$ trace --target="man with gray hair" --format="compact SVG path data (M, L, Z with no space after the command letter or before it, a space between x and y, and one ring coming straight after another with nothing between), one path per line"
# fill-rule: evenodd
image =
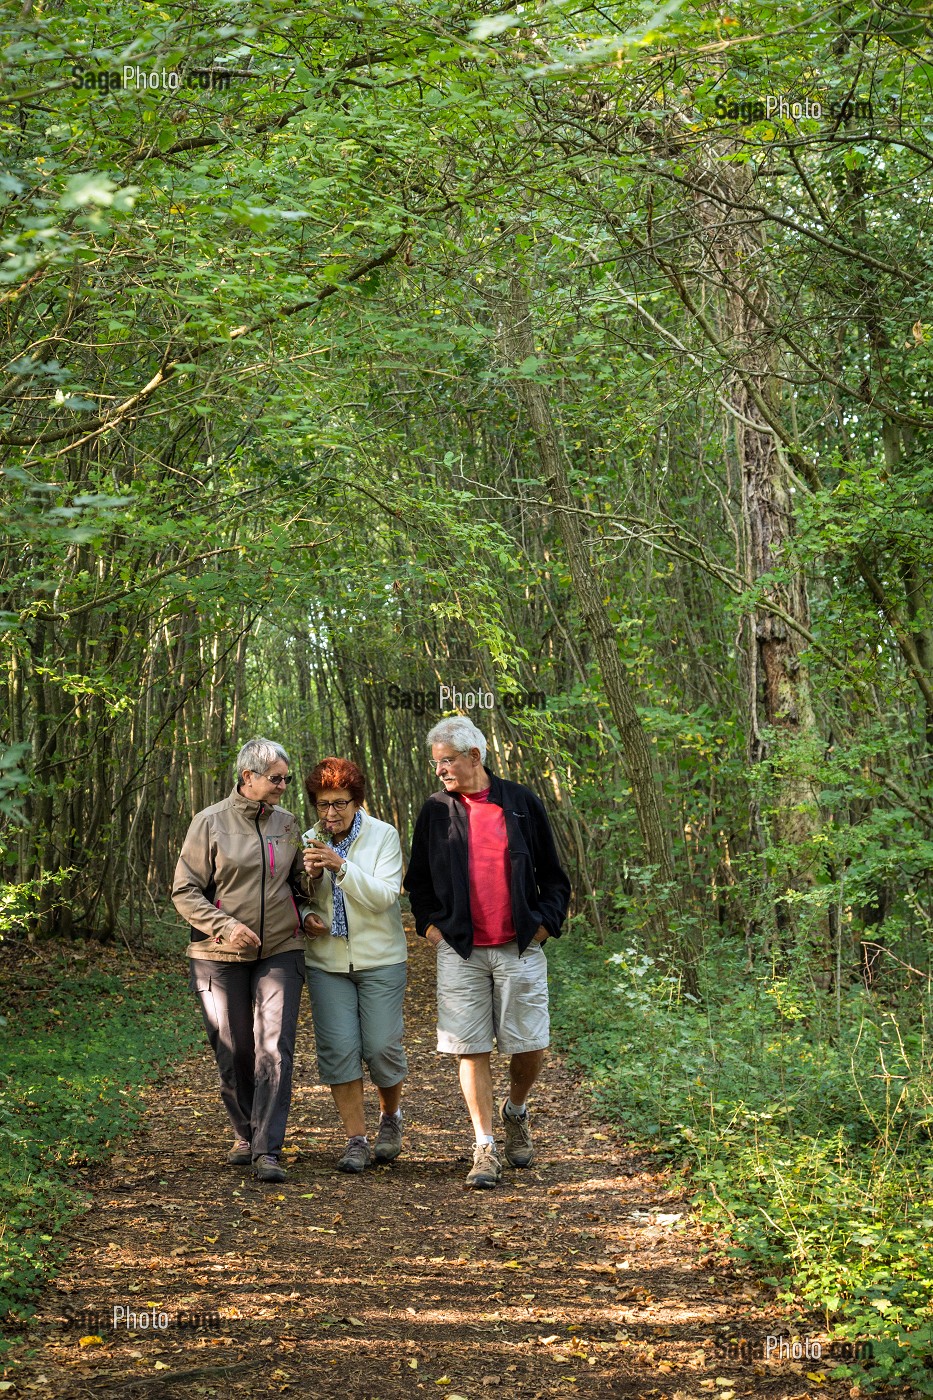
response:
M514 1167L530 1166L534 1156L526 1099L541 1070L549 1037L547 969L542 945L549 936L559 936L569 903L570 884L559 859L544 805L528 787L497 778L485 767L486 739L466 716L443 719L428 733L432 767L444 786L425 802L416 823L405 883L418 931L437 951L438 1051L458 1056L460 1083L475 1134L473 1165L466 1179L472 1188L493 1188L502 1174L493 1132L494 1096L491 1063L493 1044L510 1057L510 1091L497 1113L504 1127L506 1160Z

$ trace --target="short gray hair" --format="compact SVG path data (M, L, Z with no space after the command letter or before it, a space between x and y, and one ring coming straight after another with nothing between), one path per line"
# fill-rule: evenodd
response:
M485 763L487 748L487 743L484 735L471 720L463 716L452 716L442 720L431 729L427 737L427 746L444 743L452 745L458 753L465 753L474 747L479 750L481 761Z
M290 760L286 751L279 743L259 737L248 740L240 750L236 760L236 777L239 784L245 771L250 771L259 776L263 775L274 762L281 760L288 764Z

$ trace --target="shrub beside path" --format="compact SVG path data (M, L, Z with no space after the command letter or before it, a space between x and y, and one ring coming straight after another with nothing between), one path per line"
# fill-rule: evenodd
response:
M310 1016L302 1013L285 1185L265 1186L223 1163L229 1140L208 1048L147 1089L145 1126L106 1167L85 1178L95 1204L70 1230L71 1253L8 1357L8 1393L70 1397L299 1395L347 1400L395 1400L399 1397L612 1397L834 1397L850 1394L817 1362L772 1364L728 1354L727 1339L807 1334L807 1326L779 1314L769 1289L724 1263L714 1238L691 1221L690 1201L677 1193L657 1159L626 1147L618 1129L599 1121L555 1054L533 1099L537 1165L521 1172L507 1168L497 1191L465 1190L471 1137L452 1062L434 1053L433 953L412 937L407 1043L412 1070L405 1097L406 1149L397 1163L353 1178L335 1171L341 1145L329 1093L315 1083ZM221 1317L214 1327L180 1327L181 1314ZM114 1307L136 1315L136 1327L111 1326ZM142 1314L152 1313L168 1326L141 1328ZM367 1098L375 1131L375 1095Z

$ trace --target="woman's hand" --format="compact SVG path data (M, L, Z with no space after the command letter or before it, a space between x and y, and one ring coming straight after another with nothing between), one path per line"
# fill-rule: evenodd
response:
M304 934L308 937L316 937L326 931L326 926L322 920L313 912L309 912L305 917L302 927Z
M336 873L343 863L343 859L332 847L323 844L310 846L305 849L303 856L304 869L311 878L317 879L326 868Z
M229 946L236 949L243 949L261 946L261 940L256 933L243 923L237 923L227 938Z
M437 949L444 940L442 932L434 925L430 924L425 933L425 937L430 946Z

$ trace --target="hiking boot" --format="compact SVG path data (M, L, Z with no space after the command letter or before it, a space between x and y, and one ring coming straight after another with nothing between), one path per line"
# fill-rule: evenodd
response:
M244 1138L237 1138L227 1155L227 1164L234 1166L251 1166L252 1158L250 1142Z
M360 1173L372 1164L372 1155L366 1137L357 1135L350 1138L343 1156L338 1160L337 1167L341 1172L350 1173Z
M534 1153L530 1128L530 1121L527 1109L519 1119L506 1114L507 1099L502 1102L500 1114L505 1130L506 1139L504 1153L507 1161L514 1167L527 1167L533 1163Z
M373 1147L373 1156L376 1163L388 1163L399 1156L402 1146L402 1126L401 1115L387 1115L383 1113L381 1116L379 1130Z
M473 1166L466 1178L467 1185L475 1189L490 1189L495 1187L501 1175L501 1167L494 1143L475 1144L473 1158Z
M279 1163L277 1157L270 1154L263 1154L253 1162L254 1174L260 1181L271 1182L284 1182L286 1178L286 1171Z

